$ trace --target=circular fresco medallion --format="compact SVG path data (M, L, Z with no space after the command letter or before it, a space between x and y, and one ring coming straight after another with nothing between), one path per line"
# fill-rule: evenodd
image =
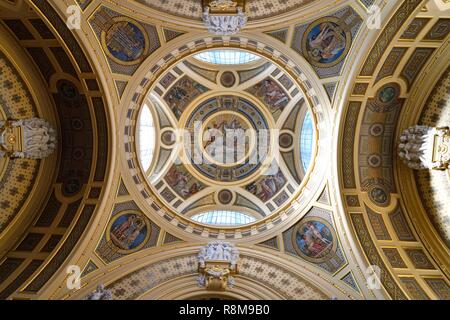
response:
M381 136L384 132L384 125L380 123L376 123L372 125L369 130L371 136L377 137Z
M62 94L62 95L65 99L72 100L76 99L79 95L78 90L73 83L70 82L65 80L59 80L57 84L58 92Z
M234 72L226 71L221 75L220 80L221 84L225 87L228 88L233 87L236 81L236 78L233 73Z
M383 188L379 186L376 186L369 190L369 197L373 202L379 206L384 207L388 206L390 202L390 194Z
M239 113L227 110L216 113L212 116L206 119L199 135L202 153L210 162L215 163L220 166L234 166L244 161L249 156L249 152L254 149L256 140L255 131L251 130L252 126L249 120Z
M337 239L335 231L329 222L317 217L311 217L303 220L294 228L292 236L292 243L295 250L302 258L315 263L320 263L329 260L335 253L337 246Z
M133 65L139 63L147 53L149 48L149 43L146 31L140 24L135 21L125 17L117 17L113 19L114 22L107 31L102 33L102 46L109 57L117 63L124 65Z
M371 167L376 168L380 167L382 163L382 159L380 155L378 154L373 154L368 157L368 163Z
M233 194L231 191L227 190L221 190L218 194L218 199L220 203L225 205L230 203L231 202L233 198Z
M291 134L287 133L282 133L279 138L279 144L281 148L288 149L293 146L293 137Z
M203 177L213 183L219 181L223 184L237 184L245 179L249 179L262 165L268 158L270 146L270 132L266 118L254 104L245 98L234 96L218 96L207 100L199 104L190 114L184 126L188 131L193 133L190 141L184 141L184 151L189 163L188 170L192 167ZM260 144L264 144L264 148L259 148Z
M118 214L111 220L106 233L108 242L110 241L118 248L118 252L126 254L140 250L147 242L150 236L151 230L150 223L141 213L133 212L128 212L126 213Z
M161 135L161 141L164 145L168 146L172 146L175 142L176 136L175 138L175 133L171 130L166 130L168 131L164 131Z
M351 33L343 28L339 19L335 17L326 17L313 22L306 30L302 45L303 51L308 61L312 64L318 67L330 67L338 64L344 59L351 47Z
M71 197L78 193L81 189L82 188L82 184L80 180L77 178L69 178L63 182L62 192L64 196Z
M398 97L399 91L398 87L390 84L383 87L378 91L377 98L378 102L379 102L383 104L389 104L393 102Z

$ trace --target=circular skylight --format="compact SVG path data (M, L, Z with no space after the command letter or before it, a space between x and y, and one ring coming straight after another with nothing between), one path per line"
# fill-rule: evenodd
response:
M261 58L258 56L248 52L239 50L210 50L194 55L194 59L195 58L201 61L213 64L224 65L238 65L245 64L260 60Z
M194 215L191 219L200 223L212 225L227 225L231 226L248 224L255 221L256 219L249 215L239 212L234 211L214 210L215 211L210 211Z

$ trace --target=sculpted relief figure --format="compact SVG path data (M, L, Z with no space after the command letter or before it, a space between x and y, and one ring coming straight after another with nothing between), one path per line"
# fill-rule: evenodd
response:
M13 120L6 122L0 122L0 139L2 152L0 155L13 157L14 158L19 158L42 159L52 154L56 148L57 141L56 132L48 122L42 119L36 118L29 118L31 119Z
M448 168L448 154L446 159L445 153L439 152L437 153L440 155L438 159L434 159L436 148L445 150L446 149L443 145L448 139L448 128L435 128L419 125L417 125L404 130L400 138L399 151L399 156L408 167L415 170L432 169L442 170Z
M225 242L216 241L210 243L204 247L202 247L198 255L198 259L199 263L204 263L207 261L227 261L231 263L233 262L236 264L239 257L239 252L237 248L233 245L229 243Z
M211 8L219 7L220 6L224 7L229 8L228 3L233 3L232 1L222 0L216 1L217 5L209 7L207 5L204 9L202 17L206 27L207 27L209 32L214 34L221 35L231 35L236 33L247 24L247 17L242 8L238 7L236 8L237 12L236 14L214 14L218 12L211 12Z
M2 150L2 147L5 143L5 124L6 124L5 121L1 120L0 121L0 154L0 158L6 157L7 156L7 152L6 154L5 150Z
M237 263L239 259L239 250L233 245L227 242L215 241L201 248L197 258L198 258L199 270L198 284L211 290L224 290L228 287L232 287L236 280L231 276L237 273Z

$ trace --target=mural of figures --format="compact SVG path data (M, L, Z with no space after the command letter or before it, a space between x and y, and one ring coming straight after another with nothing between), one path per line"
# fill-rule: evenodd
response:
M179 195L183 198L186 199L190 197L205 188L205 186L196 180L182 165L178 166L174 165L170 169L165 178L166 181L173 190Z
M350 47L351 35L342 28L334 18L330 17L328 18L320 19L311 25L306 32L306 35L303 41L303 48L307 59L313 64L319 67L329 67L338 63L345 57Z
M113 24L105 34L104 43L109 52L114 58L123 62L139 62L139 59L145 54L147 43L144 29L131 21L122 20L124 21L119 21Z
M333 252L335 245L335 238L334 231L331 226L325 221L315 217L314 220L310 218L303 222L302 222L295 228L293 236L294 247L301 257L309 258L307 260L315 262L320 262L328 259Z
M265 139L264 133L269 129L267 120L258 108L252 102L240 97L227 95L214 97L203 102L190 113L185 128L192 133L190 141L184 140L191 145L185 148L188 157L191 161L192 166L187 169L195 168L201 175L210 180L213 184L218 180L225 182L233 182L244 179L259 169L268 155L260 146L262 142L265 148L270 145L270 139ZM202 122L201 128L196 136L195 133L195 122ZM204 161L193 161L195 157L195 152L202 156ZM262 151L258 155L257 150ZM216 129L209 132L209 129Z
M187 106L197 97L203 93L210 90L186 76L180 80L168 91L164 97L165 101L176 117L179 119L181 115Z
M237 162L247 155L249 148L249 138L246 134L246 130L248 130L249 126L240 115L233 113L226 113L214 118L209 122L208 122L203 135L203 148L211 158L218 162L229 164Z
M274 116L276 120L288 104L290 100L288 96L275 80L267 78L247 90L250 93L254 95L262 101L269 109Z
M109 237L113 244L122 250L128 251L129 250L136 250L142 247L145 243L148 238L150 231L149 225L146 220L141 214L137 213L124 213L126 214L119 215L113 220L110 226L109 233Z
M264 176L260 179L250 185L246 186L246 190L254 195L260 199L261 201L266 202L269 200L281 190L286 183L286 179L280 169L277 174L269 176Z

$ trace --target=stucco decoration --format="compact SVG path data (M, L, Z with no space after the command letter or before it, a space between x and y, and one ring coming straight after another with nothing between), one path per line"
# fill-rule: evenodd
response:
M247 23L247 17L242 7L236 5L238 3L228 0L216 0L208 3L203 12L202 18L209 32L218 35L230 35L235 34L241 30Z
M408 167L415 170L430 169L444 170L448 167L450 162L449 153L449 128L434 128L426 126L422 126L416 125L405 130L400 139L399 152L399 156Z
M225 242L216 241L210 243L206 246L202 247L198 255L199 272L200 274L197 280L200 287L205 287L209 290L216 290L223 291L234 286L235 282L233 275L238 273L239 250L232 244Z
M56 148L56 132L48 122L42 119L36 118L27 119L14 121L0 122L0 156L9 156L15 158L44 159L52 154Z

